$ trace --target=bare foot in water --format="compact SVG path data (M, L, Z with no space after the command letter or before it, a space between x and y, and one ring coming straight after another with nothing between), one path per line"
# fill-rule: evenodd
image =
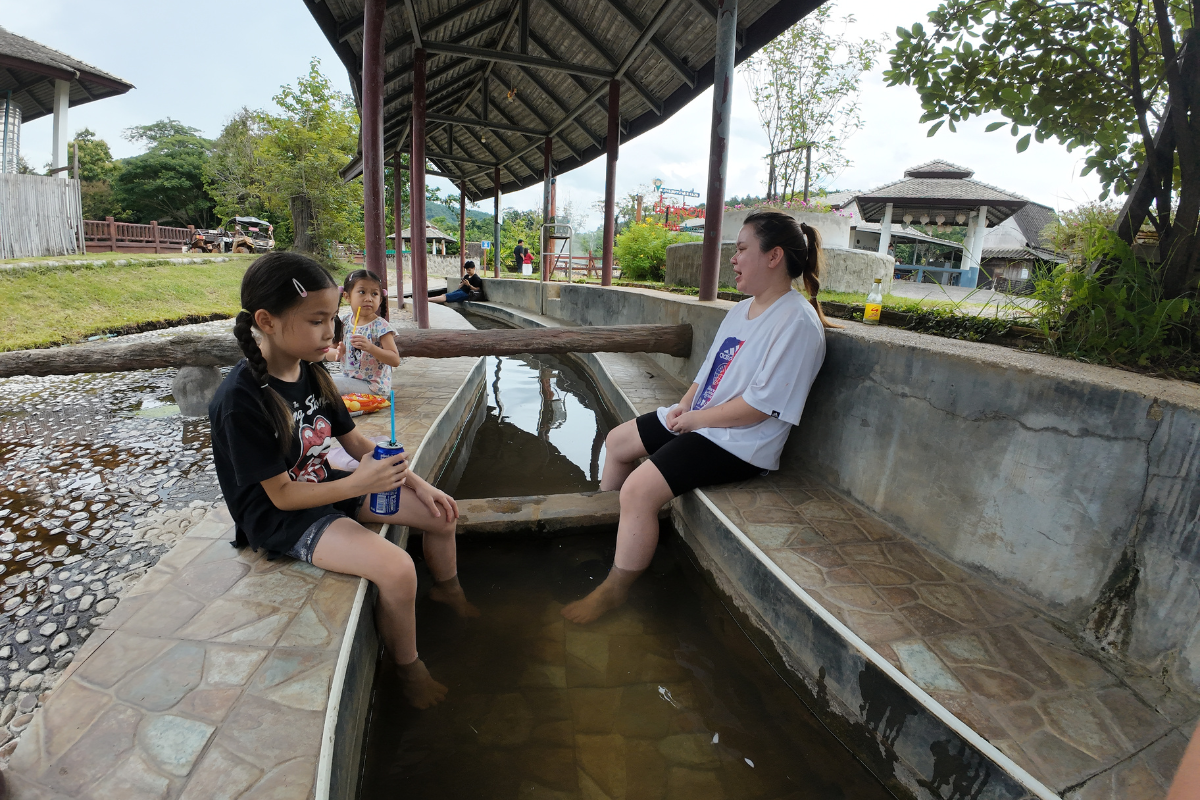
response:
M397 672L402 684L402 690L405 697L412 706L422 710L433 706L445 699L448 688L434 680L421 660L418 658L410 664L404 665L397 665Z
M603 583L585 597L566 606L560 612L568 620L580 625L594 621L610 611L624 604L628 596L630 587L643 570L631 571L614 566Z
M466 599L465 594L456 575L445 581L435 582L428 593L431 600L448 605L457 613L460 618L477 618L481 616L480 610Z

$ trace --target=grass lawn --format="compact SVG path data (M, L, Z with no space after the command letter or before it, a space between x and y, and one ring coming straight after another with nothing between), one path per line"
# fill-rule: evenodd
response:
M240 309L239 294L242 275L255 256L235 256L232 261L208 264L174 264L168 259L150 257L125 266L67 266L0 271L0 350L14 350L68 343L123 326L182 319L193 315L234 314Z

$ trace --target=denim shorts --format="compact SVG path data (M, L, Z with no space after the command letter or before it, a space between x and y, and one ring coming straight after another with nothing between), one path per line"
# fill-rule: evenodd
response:
M357 515L366 497L362 496L334 503L334 508L338 509L337 513L332 513L320 518L311 524L292 547L287 551L285 555L311 564L314 552L321 537L331 524L341 518L357 519Z
M311 564L314 551L321 537L329 525L341 518L345 518L344 514L337 513L325 516L312 523L292 547L287 551L286 555L295 559L303 561Z

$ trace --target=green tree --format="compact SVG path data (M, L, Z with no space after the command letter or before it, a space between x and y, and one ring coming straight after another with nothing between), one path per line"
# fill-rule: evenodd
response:
M662 281L664 276L666 249L671 244L693 240L693 235L674 231L654 222L632 224L616 238L615 256L620 265L622 277L634 280Z
M363 244L361 181L344 182L338 172L357 152L358 116L351 98L335 90L320 70L320 59L312 58L308 75L298 78L295 86L283 86L273 99L281 113L263 113L260 118L263 133L254 154L261 162L261 195L267 206L290 215L296 249L313 252L324 251L334 241Z
M1069 149L1082 148L1086 153L1084 175L1094 171L1104 187L1100 198L1134 192L1117 227L1122 239L1129 243L1147 218L1158 234L1163 265L1159 278L1168 298L1196 291L1200 278L1196 238L1200 207L1200 94L1193 89L1200 64L1200 38L1193 26L1193 5L1175 0L1146 3L1121 0L947 0L928 16L928 27L917 22L909 29L900 28L886 78L890 85L911 84L920 92L925 122L935 122L928 135L974 116L997 111L1012 123L992 122L988 131L1009 127L1020 153L1034 140L1056 139ZM1135 180L1144 167L1144 180L1136 187Z
M128 211L132 221L147 223L151 221L182 226L192 224L198 227L211 227L215 222L214 210L215 204L205 185L205 169L213 143L192 133L178 133L186 127L170 119L150 125L127 129L125 137L131 141L142 141L151 145L146 153L120 161L121 169L112 182L114 200Z
M837 24L849 25L855 17L834 18L832 4L824 4L766 45L748 61L746 74L752 96L772 152L788 151L775 156L775 181L767 190L781 196L794 194L805 173L806 146L811 145L810 183L817 184L835 178L850 162L844 151L846 140L862 126L858 100L862 75L873 69L883 43L872 39L855 40L830 30Z
M200 135L200 130L186 125L170 117L144 126L134 126L124 129L123 138L132 143L141 143L150 148L169 138L178 137L196 136Z
M234 215L269 216L264 193L263 177L264 162L260 155L264 133L263 114L243 107L225 126L216 141L205 167L205 181L209 192L215 200L215 211L222 221Z
M111 182L121 170L120 162L114 160L107 142L97 138L92 130L85 128L77 132L72 144L73 148L77 148L79 163L79 173L83 219L102 220L109 216L124 220L124 214L115 196Z

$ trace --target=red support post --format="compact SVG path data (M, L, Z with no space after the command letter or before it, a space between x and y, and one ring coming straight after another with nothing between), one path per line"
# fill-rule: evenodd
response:
M158 224L157 220L153 220L150 224L151 232L151 237L155 254L159 254L161 252L159 244L159 237Z
M365 0L364 7L361 139L363 154L364 230L365 235L364 266L380 276L386 297L388 279L386 265L386 243L384 181L383 124L383 81L385 70L385 58L383 44L383 30L386 0Z
M610 286L612 282L614 260L616 175L619 150L620 127L619 120L620 80L611 80L609 86L608 113L606 181L605 188L601 282L602 286Z
M546 136L544 143L544 191L543 214L543 224L549 224L552 213L551 186L552 177L551 173L552 169L553 141L551 136ZM541 248L541 280L546 281L549 262L549 240L544 227L540 238Z
M404 295L403 262L403 220L403 205L402 200L403 172L401 154L398 150L393 156L394 233L395 237L396 277L397 288L395 291L398 311L404 309L405 305Z
M493 277L500 278L500 247L501 213L500 209L501 199L500 166L494 168L493 180L494 184L494 223L492 247L493 265Z
M466 186L465 181L460 185L460 199L459 210L460 222L459 226L460 238L459 246L460 252L460 279L465 273L466 251L466 203L465 188Z
M426 241L425 173L426 101L426 51L418 48L415 52L413 71L412 136L410 162L410 219L412 271L412 290L414 313L419 329L429 329L429 319Z
M107 216L105 219L108 226L110 245L110 252L117 252L117 243L116 224L113 216Z
M737 14L738 0L717 0L717 30L714 63L714 84L709 159L708 183L706 195L706 220L702 249L699 300L704 301L716 300L719 275L725 184L732 108Z

